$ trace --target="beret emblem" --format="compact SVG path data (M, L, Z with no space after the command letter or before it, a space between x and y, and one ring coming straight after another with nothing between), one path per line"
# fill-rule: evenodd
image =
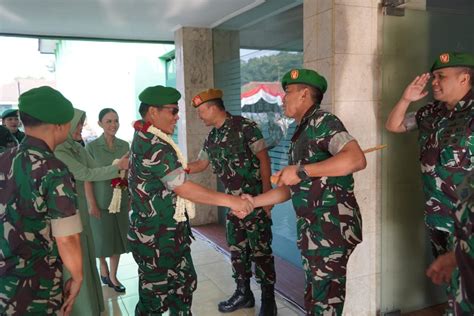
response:
M295 69L296 70L292 70L290 74L291 79L295 80L296 79L299 77L299 71Z

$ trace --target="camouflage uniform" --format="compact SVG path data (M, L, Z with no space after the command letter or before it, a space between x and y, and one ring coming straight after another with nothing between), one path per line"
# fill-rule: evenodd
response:
M176 196L173 189L185 182L185 174L174 150L170 145L150 133L137 131L134 136L131 148L129 183L132 205L128 238L134 258L138 265L139 281L139 300L135 311L136 315L160 315L170 308L170 315L191 315L192 295L197 285L197 280L191 256L190 246L191 242L189 222L176 222L173 218L176 205Z
M223 125L219 128L213 128L209 134L199 155L199 160L205 160L209 161L213 171L223 183L226 193L238 196L245 193L255 196L262 193L262 181L260 171L260 162L255 154L266 148L262 134L255 123L240 116L233 116L227 113L227 117ZM271 247L272 237L271 227L272 223L263 208L258 208L242 220L228 212L226 224L227 241L230 248L234 280L248 280L252 277L251 261L255 261L256 279L262 285L274 285L275 279L274 260Z
M25 137L25 133L20 130L18 130L14 133L11 134L17 139L18 143L22 143L21 142L24 138Z
M0 153L7 150L8 149L14 147L18 145L18 141L16 139L6 127L2 126L0 126Z
M341 316L345 298L346 266L350 255L355 247L362 239L362 221L358 205L354 193L354 184L352 175L334 177L318 177L302 181L296 185L290 186L292 202L297 216L297 244L301 251L306 280L305 297L305 308L308 315L336 314ZM306 113L296 130L289 149L289 165L317 163L330 158L336 154L349 142L354 139L347 132L341 121L332 114L313 106Z
M445 232L446 238L454 232L452 213L458 200L456 192L456 188L470 169L472 171L472 163L470 159L474 151L474 144L472 138L474 102L471 91L459 102L453 110L448 110L444 103L436 101L425 106L416 112L416 124L412 127L408 124L407 129L419 128L420 159L424 192L426 201L425 206L425 222L429 229ZM443 241L445 245L439 244L433 245L436 249L435 255L439 255L452 249L452 242ZM408 114L408 118L413 115Z
M66 236L81 232L80 215L76 213L77 205L75 187L71 175L65 165L56 158L45 142L29 135L21 145L0 155L0 314L26 315L31 314L44 315L58 312L63 302L62 266L54 236Z
M472 158L474 151L474 140L473 136L474 122L474 98L471 90L452 110L447 109L444 103L436 101L421 108L416 113L408 113L405 122L407 130L419 129L420 158L424 193L425 197L425 222L429 230L433 249L433 253L435 257L450 251L454 248L453 240L454 224L453 216L458 200L456 188L473 168ZM453 299L457 290L457 284L453 283L452 288L447 290L450 304L448 311L449 314L453 307ZM454 275L459 273L456 268Z
M474 236L473 232L474 228L474 172L471 170L470 174L464 180L457 190L459 199L458 205L454 214L455 234L455 251L456 259L459 270L458 279L453 274L453 282L459 284L455 298L454 309L455 315L474 315Z

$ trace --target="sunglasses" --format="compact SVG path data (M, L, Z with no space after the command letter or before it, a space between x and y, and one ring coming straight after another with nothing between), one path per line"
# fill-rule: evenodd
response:
M163 106L159 108L165 109L169 109L172 115L177 115L179 111L179 108L175 107L167 107Z

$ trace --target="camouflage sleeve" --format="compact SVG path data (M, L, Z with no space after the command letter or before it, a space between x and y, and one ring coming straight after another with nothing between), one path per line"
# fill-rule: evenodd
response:
M322 116L318 117L310 122L311 128L308 137L313 140L317 142L317 146L323 150L329 152L333 155L343 148L345 144L354 139L352 136L350 136L343 124L336 116L326 111Z
M72 177L67 168L56 168L50 170L46 175L45 179L42 182L42 190L44 193L49 215L52 220L55 219L63 218L76 215L77 209L77 196L75 186Z
M417 127L421 125L421 123L425 118L430 116L432 113L435 106L435 104L434 103L430 103L420 108L415 114L415 119Z
M75 215L64 218L56 219L52 219L51 222L52 235L56 237L62 237L71 235L82 232L82 225L80 215L81 214L77 213Z
M169 144L160 142L151 148L151 151L147 153L142 162L145 167L150 169L155 176L161 180L168 190L172 190L183 183L186 179L184 170L173 148Z
M207 160L205 161L209 160L209 157L207 153L204 149L201 149L198 155L198 158L196 159L201 160Z
M249 146L253 154L256 154L267 147L261 131L258 127L256 123L252 121L245 121L244 125L243 126L243 131L246 142Z
M174 190L177 187L183 184L186 180L186 174L183 168L179 166L179 168L174 170L166 175L166 176L161 178L162 183L164 184L166 188L170 191Z
M403 121L403 125L405 126L407 132L408 131L412 131L417 129L418 127L417 121L416 118L416 112L410 112L406 114Z
M334 135L329 142L328 151L334 156L341 151L344 146L348 143L353 140L355 140L355 138L351 136L348 132L343 131Z

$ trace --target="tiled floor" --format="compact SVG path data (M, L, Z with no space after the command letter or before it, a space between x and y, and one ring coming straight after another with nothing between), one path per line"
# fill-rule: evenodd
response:
M194 294L192 307L193 315L202 316L225 315L239 316L248 315L258 315L260 303L260 290L257 284L253 280L251 286L256 299L256 304L255 308L243 309L231 313L223 314L217 311L217 303L227 298L233 293L235 286L231 274L231 267L229 259L215 248L213 244L198 237L192 244L192 255L198 277L198 288ZM104 295L105 305L106 311L101 315L134 315L134 311L138 298L138 284L137 267L131 254L122 255L118 271L118 278L127 289L126 293L121 294L117 293L112 289L105 286L102 287ZM276 298L278 309L278 316L284 316L303 315L305 314L277 294Z

